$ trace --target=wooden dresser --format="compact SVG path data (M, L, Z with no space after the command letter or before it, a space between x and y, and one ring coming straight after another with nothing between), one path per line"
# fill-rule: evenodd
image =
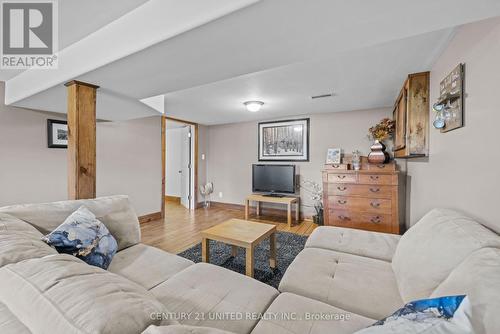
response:
M401 226L404 220L404 182L400 181L401 175L396 169L396 163L387 164L364 164L360 171L327 169L323 171L323 189L324 219L325 225L353 228L381 232L399 234L404 232Z

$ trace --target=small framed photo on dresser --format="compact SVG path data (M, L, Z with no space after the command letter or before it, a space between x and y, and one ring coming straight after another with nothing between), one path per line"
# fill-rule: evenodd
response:
M328 150L326 160L326 164L340 164L342 156L340 148L331 148L329 149Z

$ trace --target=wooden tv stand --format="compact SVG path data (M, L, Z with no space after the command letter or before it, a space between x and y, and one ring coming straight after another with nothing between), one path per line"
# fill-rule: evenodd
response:
M278 197L266 196L259 194L251 194L246 198L245 203L245 218L247 221L249 217L250 203L251 201L256 202L256 213L258 217L261 214L260 205L261 202L269 203L286 204L287 206L287 222L289 227L293 226L292 225L292 204L296 204L296 208L295 213L297 223L299 222L300 200L298 197Z

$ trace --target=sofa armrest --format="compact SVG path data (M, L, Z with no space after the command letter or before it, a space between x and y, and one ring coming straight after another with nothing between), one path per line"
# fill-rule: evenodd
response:
M308 239L305 246L307 248L318 248L347 253L391 262L401 236L392 234L373 232L346 228L321 226L315 229Z
M216 328L204 327L191 326L179 325L161 326L157 326L151 325L146 330L141 333L144 334L233 334L235 333L222 330Z

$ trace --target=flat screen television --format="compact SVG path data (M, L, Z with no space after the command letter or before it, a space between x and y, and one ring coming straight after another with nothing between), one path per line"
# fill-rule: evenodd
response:
M253 192L260 192L273 194L288 193L295 193L296 187L295 165L284 165L262 164L254 164L252 167L252 188Z

